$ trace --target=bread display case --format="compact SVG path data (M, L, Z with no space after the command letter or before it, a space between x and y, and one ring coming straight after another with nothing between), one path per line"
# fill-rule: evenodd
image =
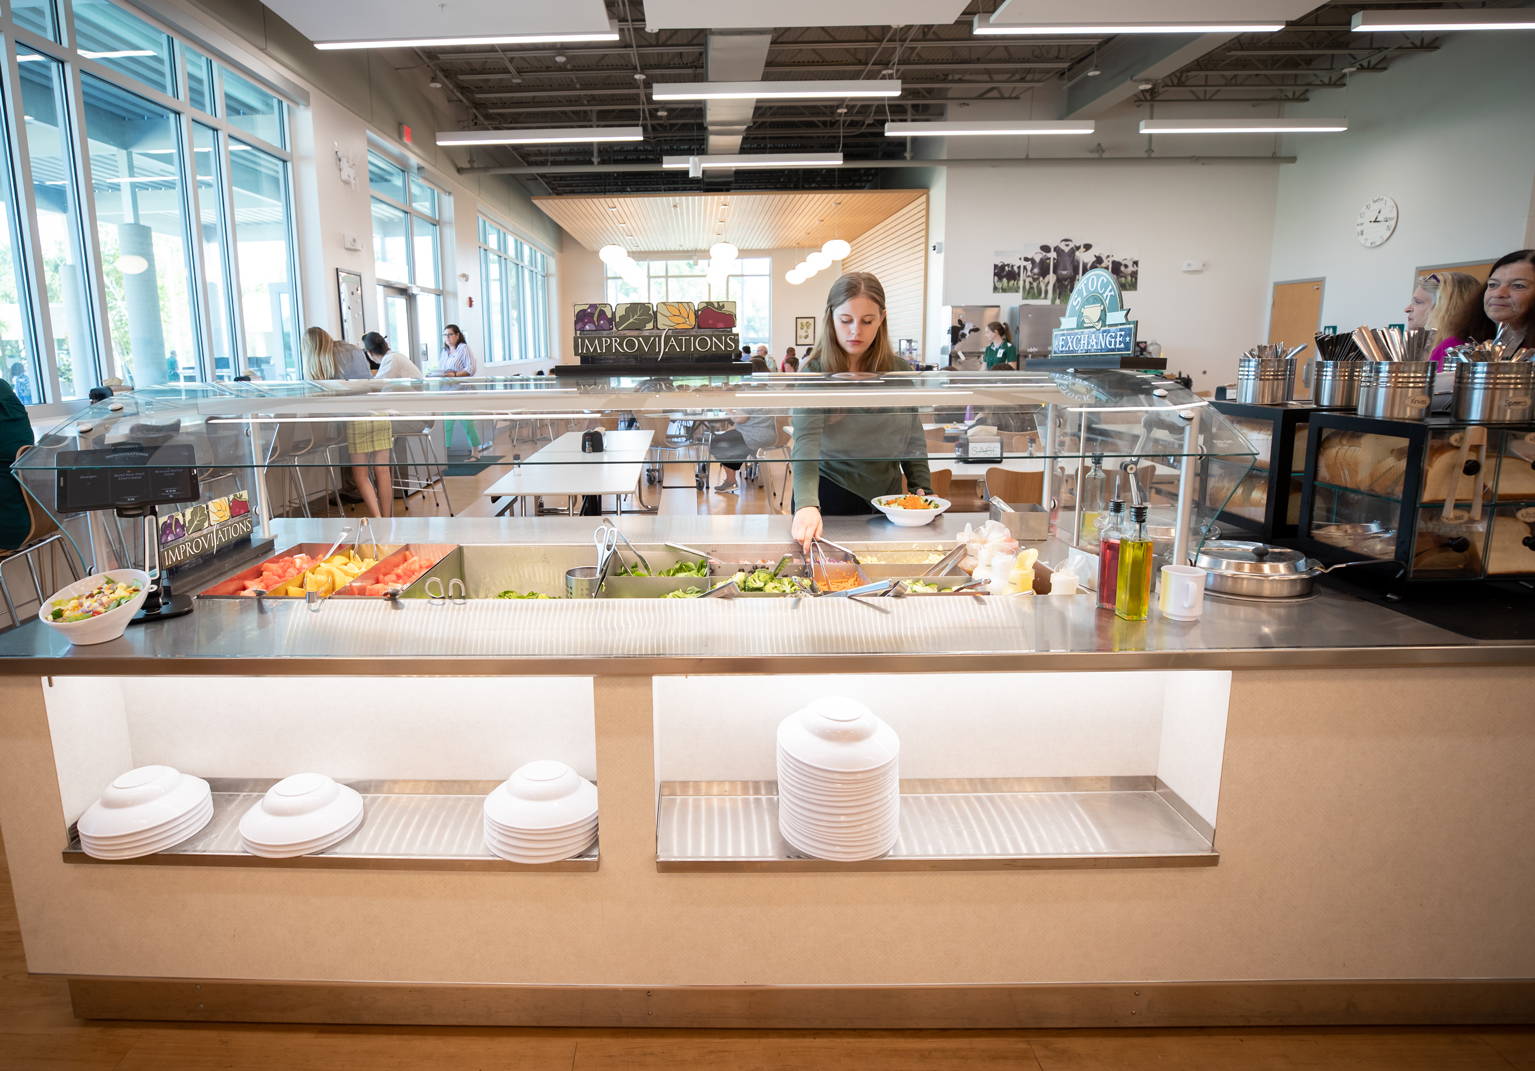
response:
M1535 577L1535 431L1526 426L1489 426L1435 418L1425 422L1386 421L1332 413L1312 415L1302 507L1301 547L1325 561L1390 561L1400 581Z
M1266 543L1296 535L1300 514L1308 423L1313 410L1305 404L1253 405L1216 399L1212 404L1252 446L1257 456L1253 468L1230 491L1216 518L1227 538L1248 536ZM1226 490L1224 480L1211 483L1209 490L1214 499L1220 499ZM1227 479L1231 473L1220 474Z

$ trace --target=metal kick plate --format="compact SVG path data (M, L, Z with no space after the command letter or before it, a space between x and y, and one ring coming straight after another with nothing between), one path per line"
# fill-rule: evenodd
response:
M289 859L268 859L250 855L242 848L237 825L247 810L261 800L273 781L212 781L214 817L197 835L161 853L132 860L97 860L85 854L73 829L63 856L66 863L118 865L215 866L325 869L468 871L596 872L599 862L597 842L579 856L551 864L520 864L498 858L486 848L483 838L483 808L485 796L497 783L439 782L360 783L352 785L364 796L364 821L345 841L321 853Z
M1002 869L1212 866L1219 861L1211 840L1195 829L1163 794L1148 787L1125 790L997 792L981 781L963 791L963 782L902 782L899 838L894 849L882 858L856 863L832 862L808 857L786 842L779 831L777 782L680 783L664 785L659 807L657 868L661 871L908 871Z

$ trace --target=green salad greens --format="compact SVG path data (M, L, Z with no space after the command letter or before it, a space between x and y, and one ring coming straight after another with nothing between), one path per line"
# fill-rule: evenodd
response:
M497 599L550 599L551 597L535 591L529 591L525 593L520 593L515 590L506 590L499 593Z
M625 575L633 577L645 577L653 575L659 577L708 577L707 559L701 559L696 562L687 561L681 562L652 574L646 570L644 566L638 563L629 564L622 572L614 575Z
M758 568L751 572L737 572L733 578L740 589L746 592L760 592L774 594L797 594L802 590L803 582L794 577L775 577L770 569Z
M692 598L701 596L706 593L704 590L695 586L675 590L667 593L663 598Z

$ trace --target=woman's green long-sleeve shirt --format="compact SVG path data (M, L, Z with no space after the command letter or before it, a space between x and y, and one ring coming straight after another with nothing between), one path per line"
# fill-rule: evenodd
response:
M31 520L21 486L9 469L21 447L31 445L35 442L25 405L21 402L8 382L0 379L0 548L8 550L17 549L31 531Z
M910 408L834 410L830 409L795 410L792 417L794 431L793 458L794 508L819 507L819 477L823 475L864 500L901 492L903 471L910 489L931 489L925 433L917 410ZM895 371L910 371L910 364L898 358ZM803 371L819 372L818 362L809 362Z

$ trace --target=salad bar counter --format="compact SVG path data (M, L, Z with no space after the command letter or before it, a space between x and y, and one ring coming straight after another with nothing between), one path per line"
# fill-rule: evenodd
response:
M0 635L0 813L31 971L66 976L83 1017L512 1023L541 1025L988 1026L1290 1022L1527 1021L1535 1001L1535 933L1518 890L1531 882L1534 647L1473 641L1324 588L1304 599L1259 603L1210 595L1200 619L1128 621L1097 609L1094 594L944 595L968 579L953 550L984 518L947 514L915 531L877 519L828 519L826 538L846 554L809 562L788 542L788 517L629 517L597 597L567 598L566 576L599 560L588 518L395 520L358 544L337 521L276 521L274 551L202 586L193 613L82 647L38 623ZM543 864L498 859L486 799L513 773L542 765L569 769L601 790L600 844ZM191 839L130 858L92 858L75 825L127 773L157 766L207 781L213 808ZM333 779L365 805L356 830L318 853L268 859L241 845L240 818L301 771ZM860 709L879 726L877 806L838 805L837 754L802 733L790 764L783 725L829 701ZM900 583L910 597L841 596L838 590ZM1042 562L1067 560L1067 548L1050 541L1022 547ZM1429 943L1390 940L1406 930L1436 935Z

